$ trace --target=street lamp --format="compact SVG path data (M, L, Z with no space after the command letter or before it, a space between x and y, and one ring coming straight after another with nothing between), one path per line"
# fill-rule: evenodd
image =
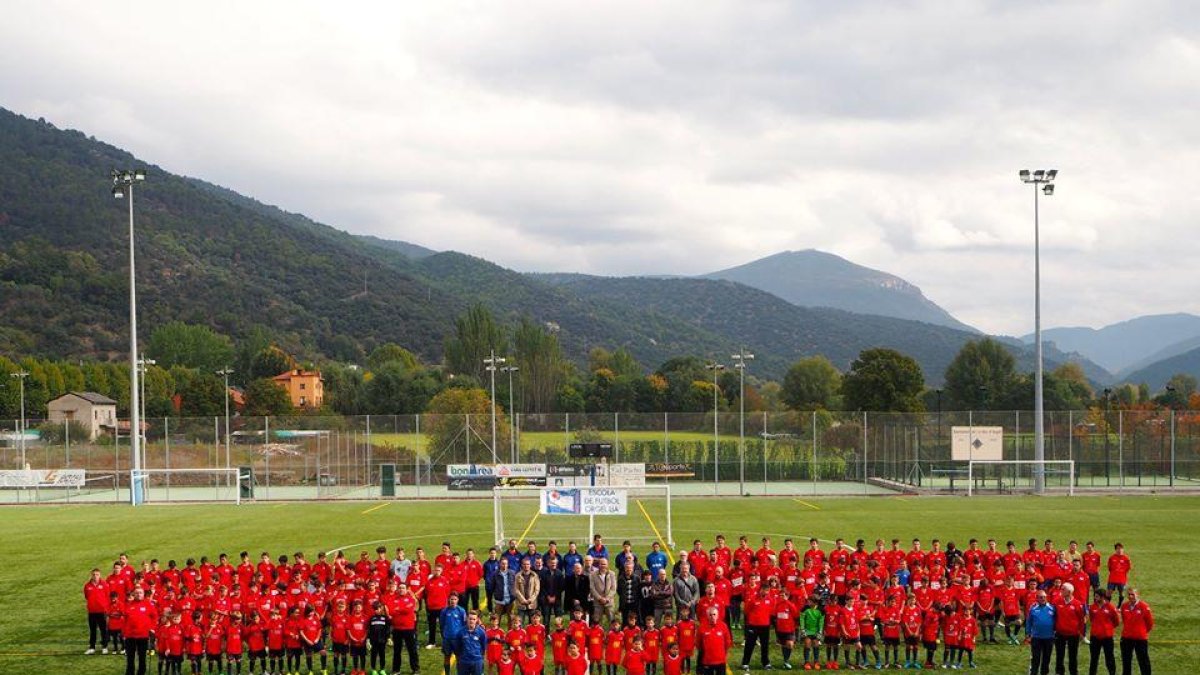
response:
M714 363L705 365L705 369L713 371L713 383L714 419L713 423L714 443L713 453L714 457L714 494L719 494L719 446L718 423L718 391L717 380L719 373L725 369L724 364Z
M514 464L518 461L516 446L515 426L515 411L513 405L514 400L513 393L513 373L519 371L519 367L512 365L510 366L503 366L500 370L508 374L509 404L510 430L510 455Z
M1104 419L1105 451L1106 486L1111 486L1111 469L1110 432L1110 416L1111 402L1113 390L1110 388L1104 388L1103 394L1105 409Z
M1034 491L1038 494L1043 494L1045 489L1044 418L1043 355L1043 346L1041 332L1040 291L1040 246L1039 193L1049 196L1054 194L1054 181L1058 173L1057 169L1045 170L1040 169L1032 172L1022 169L1018 174L1022 182L1033 185L1034 191L1035 223L1035 333L1036 355L1035 396L1035 416Z
M490 397L492 441L491 448L494 462L498 461L496 456L497 436L497 425L495 399L495 373L498 367L506 362L505 357L497 357L493 348L490 353L490 357L483 360L490 377Z
M735 362L733 367L739 371L739 451L740 473L739 484L740 494L745 494L745 466L744 462L745 448L745 430L744 425L745 417L744 388L746 361L754 359L754 355L746 353L744 345L737 354L730 355ZM765 443L763 448L765 465Z
M29 372L21 370L10 374L11 377L18 379L20 392L20 413L19 436L20 458L20 470L26 469L26 437L25 429L26 425L25 414L25 379L29 376Z
M227 366L215 372L216 375L224 377L224 405L225 427L226 468L230 468L231 463L230 452L230 406L229 383L229 375L235 371Z
M144 496L142 491L140 426L141 422L139 391L136 291L135 246L133 211L133 184L146 180L145 170L114 170L110 173L113 183L112 194L115 199L127 199L129 224L130 333L131 401L131 431L130 435L132 460L131 467L130 499L133 506L141 504Z

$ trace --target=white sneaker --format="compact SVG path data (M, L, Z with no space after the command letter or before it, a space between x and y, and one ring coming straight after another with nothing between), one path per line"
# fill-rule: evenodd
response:
M102 654L106 654L105 655L109 654L109 649L106 647L102 649Z
M94 648L90 648L85 651L85 655L92 655L96 653L96 651Z

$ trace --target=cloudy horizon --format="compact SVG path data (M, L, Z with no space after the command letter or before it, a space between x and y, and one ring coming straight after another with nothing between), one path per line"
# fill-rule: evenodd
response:
M94 136L175 173L200 178L344 230L469 253L521 271L569 271L608 275L702 274L784 251L815 248L903 277L961 320L989 332L1016 335L1032 331L1033 221L1031 188L1018 181L1018 169L1058 168L1057 193L1042 200L1043 326L1102 326L1145 314L1198 310L1186 272L1200 263L1200 245L1191 233L1200 209L1194 186L1200 165L1200 132L1193 121L1200 98L1200 26L1190 5L1170 2L1008 3L621 3L585 8L549 3L330 6L316 3L207 3L202 12L138 1L115 7L47 1L10 13L0 31L10 58L0 63L1 106Z

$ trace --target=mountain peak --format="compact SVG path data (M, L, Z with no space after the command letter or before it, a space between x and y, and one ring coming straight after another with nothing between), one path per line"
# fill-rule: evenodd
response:
M947 326L962 330L975 331L926 298L917 286L895 275L860 265L834 254L816 249L803 249L780 252L742 265L707 274L703 278L731 280L766 291L798 306L829 307L859 313L874 314Z

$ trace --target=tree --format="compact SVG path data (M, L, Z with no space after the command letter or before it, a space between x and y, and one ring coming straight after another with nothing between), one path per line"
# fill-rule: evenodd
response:
M393 361L382 366L365 385L365 395L367 410L372 414L413 414L423 412L430 403L432 398L442 389L442 383L434 373L420 367L410 368L406 367L399 361Z
M234 348L229 338L214 331L209 327L201 325L187 324L180 321L173 321L156 328L151 334L146 350L147 356L166 369L176 365L206 371L215 371L231 365L234 355Z
M357 367L341 366L334 364L326 364L322 370L324 381L325 400L330 409L340 415L359 415L365 412L365 397L366 383L362 369Z
M779 395L784 404L789 408L795 410L804 410L833 409L842 383L841 372L825 357L820 355L801 359L791 366L785 375Z
M373 350L367 360L368 367L372 370L378 370L386 364L397 362L404 368L409 369L420 367L419 359L410 351L394 343L386 343Z
M1012 389L1018 382L1015 361L1008 349L996 340L986 338L967 342L950 363L945 372L944 399L943 408L953 410L987 410L1002 407L1009 398Z
M245 399L243 411L245 415L257 417L286 415L291 412L293 408L290 396L284 389L269 378L257 378L248 383L244 391ZM221 402L224 405L223 398Z
M527 318L523 318L514 331L514 362L520 369L517 374L520 386L519 409L525 412L545 413L558 409L556 399L560 386L565 380L570 364L564 359L557 335Z
M1076 398L1085 401L1094 399L1094 391L1082 367L1077 362L1067 362L1050 372L1060 381L1070 388Z
M1174 408L1186 408L1191 396L1197 391L1197 377L1184 373L1177 373L1171 377L1165 385L1164 392L1157 399L1160 404Z
M495 321L490 311L481 304L476 304L467 313L456 320L454 335L446 339L445 344L446 365L452 373L472 376L482 383L487 379L486 365L483 361L490 356L493 351L499 356L504 354L505 344L503 331Z
M296 368L296 360L276 345L271 345L257 353L250 362L250 380L273 377L289 371Z
M469 434L471 444L481 455L480 444L489 445L492 437L491 421L494 409L497 422L496 431L497 442L506 448L509 437L509 428L507 417L498 408L494 408L485 390L477 388L468 389L458 388L448 388L439 393L430 400L427 410L430 414L427 432L429 437L431 454L454 459L466 457L467 438ZM495 448L495 453L500 456L502 448Z
M845 407L852 410L900 412L921 412L924 408L921 395L924 388L924 378L920 366L914 359L895 350L886 348L875 348L862 351L843 378L842 389Z
M181 398L180 411L181 415L187 417L195 417L214 416L223 414L224 408L224 387L223 380L214 374L206 372L196 372L178 392Z

